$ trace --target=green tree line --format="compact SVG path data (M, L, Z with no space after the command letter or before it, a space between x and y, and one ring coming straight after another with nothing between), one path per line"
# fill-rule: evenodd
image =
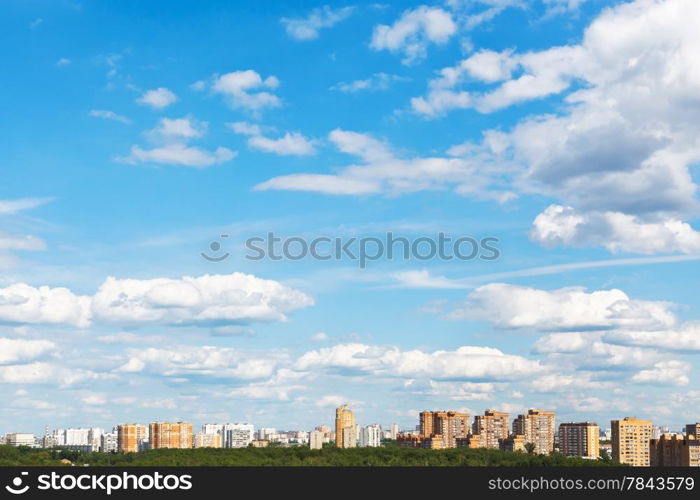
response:
M88 453L60 449L46 450L0 446L0 465L58 465L60 459L68 459L76 465L107 466L347 466L351 467L412 466L530 466L567 467L616 465L609 461L580 459L556 453L546 456L517 452L506 452L498 450L461 448L442 450L410 449L393 446L374 448L339 449L331 447L313 451L307 447L273 448L208 449L160 449L128 454Z

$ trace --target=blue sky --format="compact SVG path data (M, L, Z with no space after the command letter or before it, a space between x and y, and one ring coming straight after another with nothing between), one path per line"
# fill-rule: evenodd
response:
M4 2L0 28L6 50L1 84L0 213L0 398L0 432L41 432L44 426L111 426L121 422L184 419L200 423L249 420L261 427L304 428L331 423L334 405L349 402L362 423L413 425L422 409L505 410L515 414L534 406L557 411L559 420L594 420L606 428L610 419L634 414L674 428L697 420L698 299L692 278L700 252L694 167L700 158L696 118L700 69L696 60L698 7L694 1L513 0L451 0L443 3L181 2ZM362 269L352 260L246 260L244 242L249 237L383 236L387 231L411 239L439 234L498 238L501 257L497 261L379 260ZM231 257L214 264L201 256L217 238Z

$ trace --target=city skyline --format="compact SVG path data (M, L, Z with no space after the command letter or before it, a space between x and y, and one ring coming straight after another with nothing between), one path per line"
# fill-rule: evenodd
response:
M440 0L379 4L372 2L132 2L6 1L0 8L0 37L8 48L0 81L1 133L0 176L0 432L74 426L108 428L116 422L253 422L262 427L312 428L346 402L360 422L412 426L427 407L480 416L482 407L516 416L536 407L557 413L557 421L605 423L631 414L676 429L696 420L700 399L700 301L693 278L700 268L698 181L700 3L695 0ZM328 256L335 243L354 251L366 244L364 256ZM266 251L276 241L286 256Z
M508 413L488 409L481 415L473 415L451 411L422 411L415 429L401 431L395 422L386 430L379 424L359 425L350 407L344 404L335 409L335 432L327 425L319 425L310 431L289 430L261 427L256 430L252 423L204 423L198 433L191 422L151 422L148 426L136 423L120 424L114 427L111 433L99 428L46 429L43 437L14 432L0 437L0 444L38 448L62 448L88 453L94 452L126 454L161 449L234 448L278 446L303 446L317 451L331 444L334 448L383 447L386 439L401 448L441 450L458 448L493 449L546 456L557 452L568 457L610 461L636 467L681 466L700 466L700 423L688 423L681 432L672 432L666 427L656 426L650 421L630 416L610 421L611 428L604 431L594 422L561 422L557 429L555 412L532 408L510 420Z

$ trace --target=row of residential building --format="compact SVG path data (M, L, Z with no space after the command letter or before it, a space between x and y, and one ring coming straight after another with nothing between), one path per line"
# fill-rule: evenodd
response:
M273 444L283 446L309 446L313 449L320 449L326 444L336 440L336 433L327 426L318 426L312 431L278 431L273 428L261 428L256 431L251 423L204 424L199 433L194 433L192 424L185 422L156 422L148 425L134 423L118 425L110 433L98 428L57 429L50 432L46 429L44 436L39 437L29 433L11 433L0 437L0 444L46 448L62 447L87 452L95 451L129 453L151 449L170 448L184 449L189 448L239 448L251 445L261 447ZM353 446L381 446L381 439L396 439L399 429L397 424L391 425L390 429L385 431L378 425L374 424L363 428L357 427L352 434L356 437Z
M509 413L487 410L481 415L475 415L472 423L470 414L450 411L425 411L420 413L417 431L398 434L397 441L398 446L437 449L463 447L500 449L506 451L526 451L547 456L557 448L563 455L594 459L600 458L599 426L593 422L569 422L560 424L556 436L555 412L531 409L527 413L518 415L511 423ZM611 458L618 462L633 466L700 466L700 423L688 424L684 433L656 433L651 421L627 417L611 421L610 444ZM337 423L348 422L347 409L341 407L342 413Z

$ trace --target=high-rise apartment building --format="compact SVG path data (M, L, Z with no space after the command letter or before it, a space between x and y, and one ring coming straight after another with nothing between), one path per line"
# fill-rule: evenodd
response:
M624 419L611 421L612 433L612 456L613 460L627 465L644 467L650 465L650 441L652 433L652 422L648 420L640 420L634 417L625 417Z
M115 431L111 433L103 433L100 437L100 442L99 451L103 453L114 453L118 452L118 435Z
M559 427L559 447L562 454L569 456L576 456L591 459L597 459L599 456L599 428L597 424L592 422L581 422L579 423L562 423Z
M148 440L148 429L145 425L135 424L125 424L117 426L118 453L134 453L140 451L143 445L143 442Z
M149 425L149 447L152 449L171 448L182 449L193 448L193 443L192 424L183 422L172 423L168 422L156 422Z
M228 423L223 425L223 439L222 446L226 448L245 448L251 444L255 437L254 425L249 423Z
M492 410L486 410L483 415L478 415L474 417L474 421L472 427L472 434L479 436L480 447L489 448L494 448L498 449L500 446L499 440L507 439L509 435L509 414L505 412L499 412Z
M319 430L315 430L310 432L309 445L310 449L322 449L325 439L325 433Z
M458 438L463 438L467 436L469 432L470 414L448 411L424 411L420 413L419 431L422 438L430 438L439 437L443 440L442 448L452 448L456 447Z
M352 448L357 446L357 432L354 414L347 405L342 405L336 409L335 429L336 437L336 446L340 448Z
M359 438L359 447L377 447L381 446L381 428L378 424L374 424L361 428Z
M389 435L389 439L396 440L399 433L399 426L397 423L393 423L390 428Z
M530 443L534 445L534 453L538 454L547 455L551 453L554 449L555 433L555 413L536 409L530 409L527 414L520 414L513 422L513 435L524 435L524 443Z
M679 467L696 467L700 466L700 441L694 435L688 434L685 438L677 434L663 434L657 439L651 439L649 444L650 454L650 466Z

